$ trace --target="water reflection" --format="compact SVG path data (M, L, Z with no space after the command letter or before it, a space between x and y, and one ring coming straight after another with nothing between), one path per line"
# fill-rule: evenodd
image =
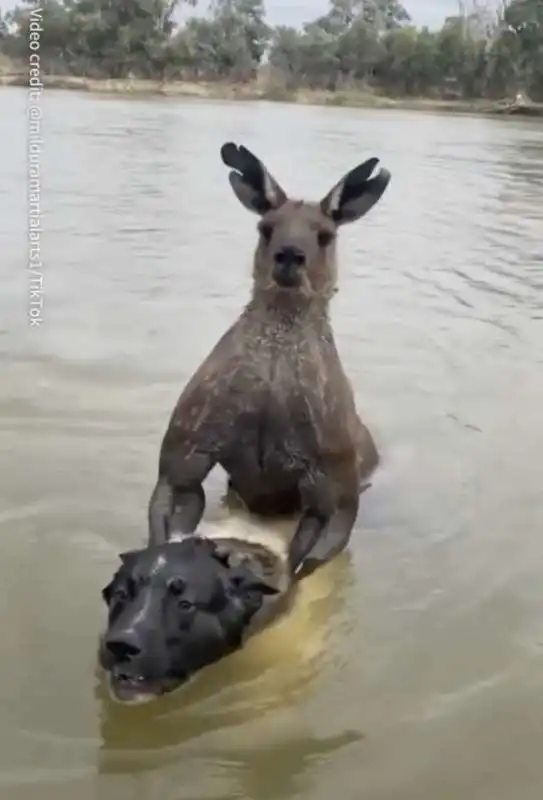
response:
M103 746L97 771L102 775L124 773L135 775L154 769L168 760L178 758L193 759L193 770L209 770L226 783L236 787L232 797L242 796L258 800L295 796L301 789L303 779L309 775L314 765L350 746L360 744L364 737L359 731L351 730L333 735L319 735L307 726L293 726L291 719L287 723L283 720L279 723L282 730L279 741L275 741L268 731L269 742L251 745L246 743L246 737L240 736L234 726L229 726L230 739L233 744L222 746L207 742L205 758L195 750L184 753L161 750L159 755L146 768L145 763L149 755L140 751L110 752ZM302 733L292 733L292 727L304 728ZM215 732L210 724L208 732Z

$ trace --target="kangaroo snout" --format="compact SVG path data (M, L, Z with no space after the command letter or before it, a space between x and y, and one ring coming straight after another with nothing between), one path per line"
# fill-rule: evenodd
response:
M272 277L277 284L282 287L296 287L300 285L301 279L301 270L304 266L306 261L305 253L300 249L294 246L286 245L277 249L274 253L273 258L274 264L272 272Z

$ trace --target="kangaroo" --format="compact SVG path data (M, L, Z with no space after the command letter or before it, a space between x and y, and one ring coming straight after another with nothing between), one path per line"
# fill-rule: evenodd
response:
M148 512L150 545L160 545L197 530L205 510L204 480L217 463L228 475L228 487L250 514L266 517L290 514L300 514L289 548L288 569L298 581L336 556L348 544L358 512L360 494L368 484L363 483L379 462L373 437L357 415L353 392L337 352L329 316L330 301L337 289L336 239L339 227L362 218L381 198L392 176L385 168L373 174L380 160L372 158L350 170L318 203L290 199L261 161L245 147L229 142L221 146L221 159L230 170L228 179L239 202L259 217L257 246L254 254L252 296L236 322L225 333L185 387L173 411L160 448L157 482L151 495Z

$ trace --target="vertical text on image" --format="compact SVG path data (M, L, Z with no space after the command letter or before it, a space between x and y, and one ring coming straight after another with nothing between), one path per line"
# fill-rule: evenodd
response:
M43 31L42 22L42 8L36 7L30 11L28 37L29 59L28 68L29 82L27 118L27 187L28 227L28 249L27 266L29 277L28 319L30 327L39 327L43 321L44 278L41 248L41 159L43 141L42 136L42 88L40 54L40 38Z

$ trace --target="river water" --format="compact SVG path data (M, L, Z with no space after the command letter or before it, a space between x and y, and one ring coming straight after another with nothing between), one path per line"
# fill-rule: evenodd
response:
M25 91L5 88L0 95L0 236L0 351L2 386L0 397L0 797L10 800L330 800L541 800L543 793L543 507L541 486L543 441L543 128L537 122L403 112L196 101L123 99L50 92L42 98L41 213L44 302L41 327L27 326ZM320 578L321 590L272 647L270 640L211 669L184 692L139 710L111 707L95 669L96 638L105 615L99 592L117 566L117 553L143 542L147 499L154 480L159 442L178 392L248 297L250 262L256 220L234 200L218 150L226 139L247 143L294 194L317 198L357 162L376 154L394 175L387 193L366 219L342 231L340 289L332 308L337 340L363 416L377 439L384 462L365 496L349 553ZM210 481L210 503L220 496L221 475Z

